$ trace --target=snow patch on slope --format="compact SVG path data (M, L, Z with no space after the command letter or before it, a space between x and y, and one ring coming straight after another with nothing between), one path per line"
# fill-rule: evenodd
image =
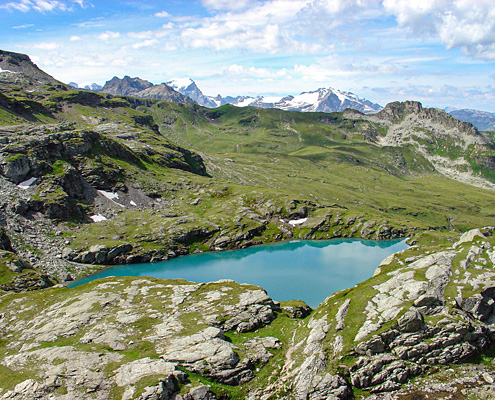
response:
M19 187L23 189L26 189L30 187L37 179L38 178L33 177L29 179L18 184L18 188Z

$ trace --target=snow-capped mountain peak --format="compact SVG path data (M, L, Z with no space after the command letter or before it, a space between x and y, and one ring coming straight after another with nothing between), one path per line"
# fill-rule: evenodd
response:
M185 90L190 87L193 83L195 86L195 82L192 79L188 78L177 78L166 82L167 85L178 91L183 90Z
M219 95L215 97L204 95L193 80L187 77L174 79L167 81L165 85L188 97L200 105L211 108L215 108L227 104L231 104L235 106L242 107L250 106L261 108L276 108L289 111L316 112L339 112L349 108L355 109L365 113L371 113L379 111L383 108L380 105L361 98L352 93L338 90L331 88L320 88L313 91L303 92L297 95L273 96L238 96L234 97L230 96L223 97ZM124 80L139 81L140 84L146 84L151 87L154 86L152 83L134 78L124 77ZM103 89L108 89L107 86L113 82L109 80ZM132 95L132 93L123 93L125 94Z
M193 80L189 78L178 78L166 82L166 84L180 93L190 98L200 105L212 108L220 106L213 98L205 96L197 86Z
M102 89L102 86L96 83L84 83L80 84L75 82L69 82L68 85L75 89L79 89L91 91L98 91Z
M344 92L331 88L320 88L314 91L304 92L295 96L290 95L283 97L266 97L260 96L256 98L237 97L225 102L238 106L251 106L263 108L277 108L289 111L318 112L339 112L349 108L353 108L365 113L377 112L383 108L379 105L360 98L354 94L349 92Z

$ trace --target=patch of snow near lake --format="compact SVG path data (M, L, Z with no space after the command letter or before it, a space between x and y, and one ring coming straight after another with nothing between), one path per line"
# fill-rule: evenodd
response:
M26 189L30 187L37 179L38 178L33 177L29 179L18 184L18 188L19 187L23 189Z
M298 225L303 223L307 221L308 218L301 218L303 219L291 220L287 223L292 226Z
M137 206L137 204L133 201L131 199L130 204L133 206Z
M124 205L117 202L113 199L118 199L119 197L118 193L109 192L102 190L98 190L98 192L117 205L123 208L125 208L125 206Z
M102 190L98 190L99 194L100 193L108 199L111 200L118 199L119 197L118 193L109 192Z
M90 215L90 219L92 219L94 223L106 221L107 219L107 218L100 214L95 215L91 216Z

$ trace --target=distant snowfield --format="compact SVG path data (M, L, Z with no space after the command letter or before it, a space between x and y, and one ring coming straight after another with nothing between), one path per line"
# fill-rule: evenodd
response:
M247 98L242 101L238 103L235 103L235 106L240 107L244 107L248 106L253 103L256 99L254 98Z
M311 92L301 93L300 95L294 96L294 98L288 103L292 106L299 106L306 105L315 104L319 101L320 94L317 90L316 92Z
M281 101L283 97L279 96L275 97L263 97L261 98L264 104L265 103L277 103Z
M371 107L367 104L365 99L362 99L353 93L340 91L332 88L321 88L314 91L306 92L293 96L292 95L278 96L238 97L233 101L228 102L235 106L240 107L253 106L265 108L276 108L284 110L293 110L309 112L318 110L321 107L326 107L330 101L331 107L337 111L342 110L347 106L361 110L366 113L377 112L383 108L377 104L375 108ZM207 97L214 102L219 106L222 102L212 97ZM184 90L179 87L179 91ZM334 98L337 97L338 101Z

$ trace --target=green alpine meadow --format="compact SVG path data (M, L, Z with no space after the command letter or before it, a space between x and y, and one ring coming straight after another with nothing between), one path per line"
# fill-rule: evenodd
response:
M495 399L495 134L458 120L441 109L423 107L419 101L391 102L378 112L366 113L348 108L340 112L305 112L227 104L207 109L169 87L138 96L74 89L43 72L24 54L0 50L0 399L137 399L141 400L266 399L430 399ZM270 298L263 288L226 279L205 283L138 277L108 277L69 289L66 284L112 265L156 262L196 253L232 250L289 240L315 240L332 238L407 239L408 248L383 259L371 278L353 287L331 294L314 310L300 299L285 301Z

